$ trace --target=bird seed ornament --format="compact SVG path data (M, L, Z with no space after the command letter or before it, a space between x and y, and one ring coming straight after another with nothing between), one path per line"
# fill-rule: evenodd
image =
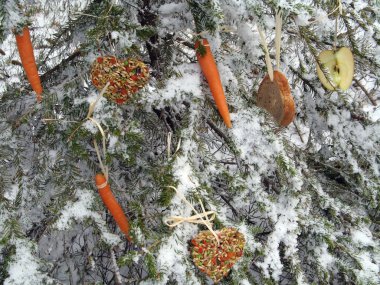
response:
M245 239L242 233L240 233L236 228L224 228L221 230L216 232L219 239L219 244L218 242L210 231L202 231L191 240L191 254L194 263L199 269L210 277L215 283L218 282L227 275L236 262L240 259L243 254Z
M98 57L93 64L91 70L91 80L95 87L99 90L103 89L107 82L111 82L104 96L108 99L120 104L124 103L129 98L145 86L149 79L149 70L148 66L144 64L145 63L135 58L119 59L113 56L106 56L102 57Z
M212 221L215 217L216 213L213 211L205 211L203 204L199 199L199 201L202 211L200 214L187 199L173 186L168 187L176 191L181 198L196 214L190 217L173 216L168 218L164 223L171 228L185 222L199 224L204 224L208 229L197 234L190 242L190 248L191 256L195 265L199 268L199 270L207 275L216 283L218 282L229 273L234 264L242 257L245 244L245 240L244 235L234 228L224 228L219 231L214 231L212 228Z
M260 84L257 96L257 106L261 107L271 114L277 123L282 127L286 127L294 120L295 114L295 104L293 99L288 81L285 75L278 70L273 71L273 68L270 59L268 48L265 39L264 32L260 29L258 29L261 41L265 51L265 57L268 73ZM280 45L281 37L282 17L282 13L278 12L276 15L276 34L275 38L276 54L276 64L278 69L280 65Z
M354 72L354 58L352 53L350 49L346 47L337 48L338 20L340 14L341 16L343 8L340 0L338 2L338 6L333 12L338 9L339 11L336 17L335 22L335 31L333 49L331 50L325 50L321 51L318 57L319 62L317 62L317 73L320 80L323 86L327 89L332 91L338 89L345 91L351 86L353 78ZM322 70L324 67L325 71Z

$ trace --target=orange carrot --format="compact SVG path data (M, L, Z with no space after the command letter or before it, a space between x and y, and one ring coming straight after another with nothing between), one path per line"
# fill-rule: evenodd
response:
M41 85L40 78L38 74L37 68L34 55L33 47L31 42L30 35L28 27L24 27L22 34L16 35L16 41L19 53L21 60L23 66L28 80L32 88L37 94L37 100L40 102L42 98L41 95L43 90Z
M113 195L109 183L105 184L107 180L103 174L96 174L95 179L97 187L98 187L99 193L105 205L108 209L121 230L126 236L129 241L131 241L129 234L129 224L128 220L123 211L123 210ZM104 185L104 187L100 187Z
M219 112L225 124L228 128L232 127L230 116L226 99L218 70L213 56L208 42L206 39L202 39L202 44L205 48L205 54L202 56L198 49L199 45L199 40L195 45L197 58L203 73L209 85L210 90L212 94Z

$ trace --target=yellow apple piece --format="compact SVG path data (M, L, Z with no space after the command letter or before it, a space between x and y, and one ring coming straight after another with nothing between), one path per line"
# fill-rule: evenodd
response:
M339 86L341 90L347 90L351 85L353 79L354 71L354 60L353 55L350 49L346 47L342 47L336 54L337 62L339 68L340 80Z
M330 78L328 80L319 65L317 65L317 73L320 80L324 87L329 90L334 90L338 88L342 90L347 90L350 86L352 82L353 78L354 70L354 61L353 56L351 50L346 47L343 47L338 50L334 52L333 50L325 50L320 53L318 57L320 62L326 69L328 73Z

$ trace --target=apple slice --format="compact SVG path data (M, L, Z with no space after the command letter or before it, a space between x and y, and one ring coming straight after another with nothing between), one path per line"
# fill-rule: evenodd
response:
M347 90L350 86L352 82L353 78L354 70L354 61L352 53L350 49L346 47L343 47L336 51L330 50L325 50L320 53L318 57L321 64L327 71L329 79L327 79L318 63L317 66L317 73L320 80L324 87L329 90L335 90L338 88L342 90Z

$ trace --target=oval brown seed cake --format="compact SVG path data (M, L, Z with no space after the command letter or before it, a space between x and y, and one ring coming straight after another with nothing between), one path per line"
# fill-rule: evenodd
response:
M265 110L272 115L279 125L284 127L288 125L293 121L295 114L295 105L290 89L287 79L282 73L276 70L274 72L274 76L273 81L271 81L269 75L266 75L261 83L258 91L257 100L257 105Z

